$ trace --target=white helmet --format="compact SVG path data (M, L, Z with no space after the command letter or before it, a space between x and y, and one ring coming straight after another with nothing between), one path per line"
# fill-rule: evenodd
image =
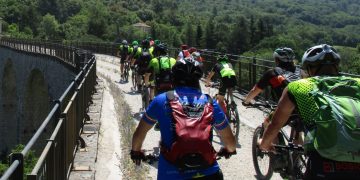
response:
M331 64L338 65L341 59L340 56L335 49L331 46L326 44L322 44L322 45L313 46L306 51L305 52L302 58L302 64L305 70L308 66L309 65L320 65Z

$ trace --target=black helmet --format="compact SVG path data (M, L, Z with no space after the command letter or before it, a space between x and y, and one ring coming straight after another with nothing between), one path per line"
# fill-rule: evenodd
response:
M273 58L277 58L279 60L283 62L293 62L294 58L295 60L295 55L294 51L290 48L284 47L280 47L282 48L278 48L274 51L273 56Z
M302 58L302 65L304 69L308 69L306 68L310 65L316 66L318 65L322 65L331 64L338 65L341 59L340 56L335 49L331 46L326 44L321 44L323 45L318 45L310 48L306 51L305 52Z
M144 48L149 48L150 47L150 43L149 40L145 40L147 39L143 40L141 43L141 46Z
M178 61L176 63L172 68L172 69L174 80L175 85L180 86L187 86L196 88L200 88L199 81L202 76L203 76L203 72L201 68L199 66L199 62L196 61L191 58L184 58L186 59L181 59Z
M162 54L166 54L167 50L167 45L165 43L161 43L161 44L156 45L154 51L157 53Z

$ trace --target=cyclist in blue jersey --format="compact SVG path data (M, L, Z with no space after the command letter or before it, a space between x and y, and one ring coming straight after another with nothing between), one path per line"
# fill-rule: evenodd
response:
M225 156L227 158L236 153L236 146L235 139L228 124L228 120L218 104L207 95L203 94L200 89L199 79L202 77L203 73L196 61L189 61L185 59L180 59L172 68L175 86L175 90L163 93L156 96L147 109L140 122L133 136L131 156L132 160L139 165L145 154L141 150L142 144L147 133L157 121L160 125L161 141L161 150L158 167L158 179L224 179L219 166L215 159L213 163L209 164L203 168L193 169L180 168L179 165L171 161L168 157L172 155L173 150L175 147L174 142L180 143L177 128L173 128L176 117L172 103L176 101L183 107L182 111L188 112L188 116L192 116L197 113L201 114L200 121L210 120L210 128L215 128L223 141L224 147L216 154ZM194 108L199 107L198 111L187 110L185 107ZM179 147L182 148L197 148L202 149L201 145L190 147ZM169 94L174 96L175 100L170 100ZM211 144L212 138L212 134L207 140ZM204 117L207 113L211 113L211 116ZM180 159L181 162L186 160ZM214 149L209 150L215 152ZM209 110L210 112L206 111L205 109Z

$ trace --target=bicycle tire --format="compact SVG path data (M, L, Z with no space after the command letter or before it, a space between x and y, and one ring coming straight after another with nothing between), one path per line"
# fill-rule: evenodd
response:
M137 83L136 74L135 70L132 70L132 74L131 78L132 76L132 80L133 90L136 91L137 89Z
M270 156L269 156L261 151L258 146L257 143L259 139L263 136L264 128L261 126L259 126L255 129L252 142L252 152L253 162L257 177L257 179L264 180L269 180L272 176L274 171L273 170L271 166L271 161L272 163ZM268 157L267 171L266 169L265 172L262 172L262 171L259 165L260 165L258 157L259 158L264 159L265 156Z
M148 108L149 102L149 93L148 88L143 86L142 89L143 87L142 92L142 99L143 109L146 110L147 106Z
M237 143L240 131L240 121L239 114L237 110L235 102L232 102L231 104L227 106L227 111L229 119L230 126L233 133L235 137Z
M125 67L124 78L125 82L128 82L129 78L129 68L130 68L128 64L127 63Z

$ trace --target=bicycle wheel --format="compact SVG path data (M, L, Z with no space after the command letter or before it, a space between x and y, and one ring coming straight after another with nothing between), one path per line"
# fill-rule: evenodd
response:
M137 82L135 68L134 70L133 68L131 77L132 79L133 91L136 91L137 89Z
M236 105L234 101L232 101L230 105L227 106L227 110L230 126L233 133L235 137L237 143L238 141L238 140L240 129L240 120Z
M147 87L143 86L142 87L142 102L143 108L145 111L148 106L149 104L149 92Z
M128 64L126 64L124 74L124 78L125 82L128 82L129 76L129 68L130 68Z
M305 154L301 153L294 153L293 156L293 162L294 160L293 169L293 175L294 179L304 179L307 165L308 159L308 158Z
M261 126L258 126L255 130L254 132L252 144L252 154L254 167L257 175L257 179L266 180L270 179L272 177L273 171L272 167L271 166L271 160L269 154L262 152L259 148L257 144L258 140L262 137L264 130L265 129Z

